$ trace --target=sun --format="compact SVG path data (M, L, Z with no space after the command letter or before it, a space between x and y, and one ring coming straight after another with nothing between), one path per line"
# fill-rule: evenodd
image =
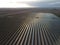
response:
M16 1L14 2L27 2L36 1L38 0L11 0L12 2Z
M30 4L22 3L6 3L1 5L0 3L0 8L27 8L34 7L29 5Z
M4 0L6 1L2 0L3 1L0 0L0 8L25 8L34 7L26 3L27 2L35 1L37 0ZM25 3L23 3L24 1ZM19 3L18 4L18 2L19 2Z

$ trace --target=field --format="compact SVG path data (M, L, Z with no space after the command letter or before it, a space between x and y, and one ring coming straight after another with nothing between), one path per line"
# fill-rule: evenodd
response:
M14 9L9 8L7 9L0 9L0 45L59 45L60 43L60 12L59 14L60 10L56 9L47 9L37 8L33 8L25 9L27 8L23 9L18 9L14 8L16 9L12 8Z

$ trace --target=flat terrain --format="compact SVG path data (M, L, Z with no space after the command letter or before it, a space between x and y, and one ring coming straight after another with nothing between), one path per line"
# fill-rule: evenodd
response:
M3 11L5 12L4 15L1 11L0 18L0 45L59 45L60 41L60 17L58 17L54 14L50 13L44 13L38 12L24 11L17 11L13 13L14 12L7 12Z

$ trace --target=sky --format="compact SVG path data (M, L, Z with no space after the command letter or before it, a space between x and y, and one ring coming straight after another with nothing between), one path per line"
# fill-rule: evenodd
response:
M46 8L60 8L60 0L0 0L0 8L29 8L33 7Z
M39 7L43 8L41 7L46 8L60 8L60 1L45 1L41 2L37 2L27 3L33 6Z

